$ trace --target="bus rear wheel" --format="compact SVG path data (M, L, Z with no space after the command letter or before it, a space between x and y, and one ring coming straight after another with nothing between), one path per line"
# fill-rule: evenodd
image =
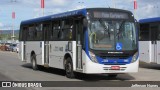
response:
M75 78L75 75L73 71L73 65L72 61L70 57L69 56L65 62L65 67L66 77L69 78Z
M36 60L36 56L34 55L31 56L31 61L33 70L37 70L38 69Z

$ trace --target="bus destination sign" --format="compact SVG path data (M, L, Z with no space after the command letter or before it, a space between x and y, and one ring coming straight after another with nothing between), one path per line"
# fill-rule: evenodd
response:
M127 13L119 12L99 12L95 11L97 12L93 12L94 16L94 18L105 18L118 19L128 19L129 17Z

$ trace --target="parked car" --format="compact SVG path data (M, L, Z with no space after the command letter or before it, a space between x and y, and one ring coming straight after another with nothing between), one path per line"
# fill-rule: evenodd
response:
M9 48L10 49L8 50L13 52L15 47L18 45L16 44L10 44Z
M17 52L18 54L19 50L19 44L16 44L15 48L14 46L13 48L13 52Z
M5 43L5 47L6 45L5 49L6 51L10 51L10 45L13 45L10 43Z

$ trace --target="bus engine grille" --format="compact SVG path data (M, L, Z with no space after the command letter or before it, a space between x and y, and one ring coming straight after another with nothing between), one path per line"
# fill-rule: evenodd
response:
M126 54L113 54L115 55L111 54L110 55L108 54L104 55L106 54L100 54L100 57L104 59L108 58L115 59L115 58L118 59L116 58L121 59L125 59L129 58L130 55Z

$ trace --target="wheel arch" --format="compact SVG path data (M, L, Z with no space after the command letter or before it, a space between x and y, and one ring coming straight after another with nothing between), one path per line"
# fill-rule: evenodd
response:
M37 64L36 55L35 51L32 50L30 56L30 58L32 65L33 70L37 70L38 68ZM34 65L33 66L33 64L34 64Z
M66 53L64 56L63 63L63 67L65 70L65 64L68 57L70 57L72 61L72 58L70 54L71 53ZM73 65L73 60L72 63Z
M36 52L32 50L30 56L30 61L32 57L32 56L37 54L35 53Z

